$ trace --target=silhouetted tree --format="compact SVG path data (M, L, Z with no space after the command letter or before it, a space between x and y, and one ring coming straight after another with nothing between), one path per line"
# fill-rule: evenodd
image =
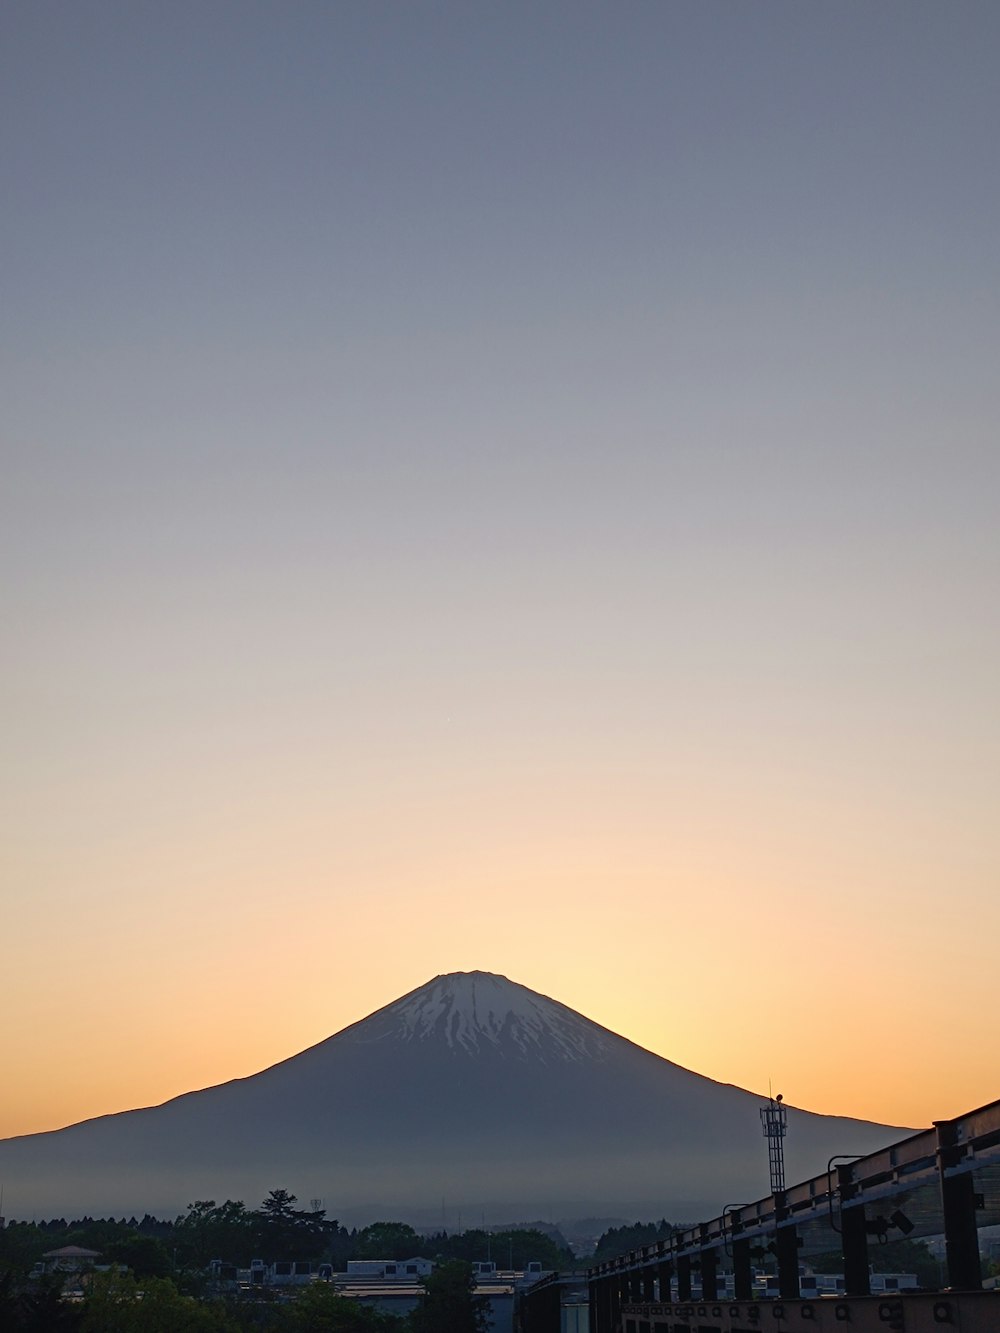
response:
M428 1276L419 1280L425 1294L421 1304L410 1313L409 1322L411 1333L485 1333L488 1326L488 1299L475 1295L475 1283L471 1265L458 1259L444 1263Z
M81 1328L82 1312L79 1307L63 1300L63 1277L57 1273L33 1281L23 1294L21 1300L20 1322L15 1325L19 1333L74 1333Z
M213 1259L221 1259L227 1262L247 1264L253 1256L251 1252L254 1248L256 1218L241 1201L226 1200L223 1204L217 1206L214 1200L201 1200L189 1205L187 1213L176 1221L171 1239L181 1262L192 1267L203 1268Z
M594 1261L601 1262L617 1257L640 1247L670 1236L676 1228L664 1219L657 1223L636 1223L616 1228L609 1228L598 1240L594 1255Z
M141 1235L134 1231L132 1235L108 1245L105 1258L126 1266L137 1278L154 1277L167 1277L171 1272L173 1267L170 1255L161 1241L154 1237Z
M359 1232L355 1239L352 1257L360 1259L378 1259L383 1258L392 1260L409 1258L422 1253L423 1240L411 1226L400 1222L380 1221L371 1224Z
M81 1333L238 1333L238 1326L221 1305L201 1303L193 1298L181 1295L170 1280L151 1278L139 1284L133 1276L111 1271L95 1275L84 1301Z
M499 1268L512 1267L522 1270L529 1262L538 1261L544 1269L556 1270L573 1267L576 1260L567 1245L536 1229L514 1228L493 1232L476 1229L452 1235L442 1232L428 1237L423 1243L423 1248L413 1252L426 1254L430 1257L445 1257L462 1259L472 1262L492 1259Z
M311 1211L295 1209L297 1198L284 1189L271 1190L254 1216L254 1236L261 1256L273 1261L317 1258L324 1252L329 1235L338 1229L336 1221L326 1219L324 1209Z
M51 1237L32 1223L12 1221L0 1231L0 1271L10 1271L16 1274L26 1275L45 1251L54 1247Z

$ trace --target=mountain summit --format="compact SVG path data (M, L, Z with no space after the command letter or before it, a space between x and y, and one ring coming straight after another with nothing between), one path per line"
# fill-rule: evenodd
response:
M614 1036L572 1010L499 975L478 971L441 975L376 1014L351 1031L363 1030L368 1040L376 1032L404 1041L438 1042L471 1055L482 1055L527 1061L602 1060ZM384 1026L377 1021L384 1016Z
M175 1213L197 1198L258 1200L275 1186L328 1201L332 1214L359 1218L437 1216L437 1205L492 1219L617 1213L689 1219L768 1192L767 1159L758 1113L763 1098L700 1076L635 1045L555 1001L493 973L473 972L442 975L326 1040L256 1075L178 1097L160 1106L101 1117L59 1131L0 1141L0 1170L12 1215ZM831 1155L870 1152L907 1131L789 1108L786 1156L789 1182L817 1173Z

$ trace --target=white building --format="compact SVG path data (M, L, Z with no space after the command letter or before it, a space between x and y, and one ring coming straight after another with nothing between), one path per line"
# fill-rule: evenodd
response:
M383 1279L414 1282L418 1278L428 1276L432 1271L434 1266L431 1260L418 1257L394 1261L380 1259L374 1260L349 1260L347 1266L347 1279L362 1278L366 1279L379 1278Z

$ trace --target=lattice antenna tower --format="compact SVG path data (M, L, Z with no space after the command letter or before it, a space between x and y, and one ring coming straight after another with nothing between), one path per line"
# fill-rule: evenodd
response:
M770 1098L768 1106L760 1108L760 1114L763 1132L768 1144L770 1187L772 1195L783 1192L785 1188L784 1163L784 1139L787 1128L787 1109L782 1103L782 1095L778 1093L777 1097Z

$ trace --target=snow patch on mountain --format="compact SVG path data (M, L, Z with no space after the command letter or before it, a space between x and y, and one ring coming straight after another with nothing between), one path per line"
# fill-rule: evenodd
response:
M502 1051L504 1046L513 1047L512 1054L524 1058L572 1061L603 1060L609 1048L608 1034L561 1005L497 974L478 972L445 974L391 1006L388 1011L398 1022L397 1036L404 1041L443 1040L449 1047L475 1053L491 1048Z

